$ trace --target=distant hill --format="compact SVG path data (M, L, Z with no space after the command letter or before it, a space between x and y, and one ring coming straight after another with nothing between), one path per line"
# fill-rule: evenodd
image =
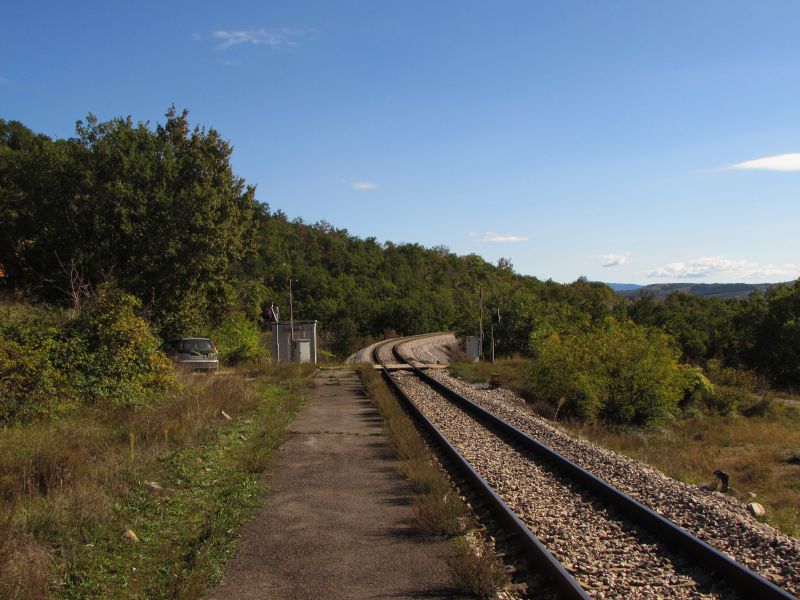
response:
M675 283L653 284L645 286L637 286L633 284L607 284L619 294L633 299L643 293L650 293L658 300L664 300L670 293L679 292L706 297L713 297L722 299L739 298L745 298L756 290L764 292L772 287L783 284L778 283L774 284L719 283L703 284L683 282L684 283Z
M642 288L643 286L638 284L618 283L604 283L616 292L623 292L636 290Z

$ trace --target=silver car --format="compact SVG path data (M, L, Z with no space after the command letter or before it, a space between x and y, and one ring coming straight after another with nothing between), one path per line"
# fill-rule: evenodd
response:
M219 365L219 354L212 341L207 338L195 338L183 337L168 341L162 345L162 349L176 365L194 371L205 371L209 372L216 371Z

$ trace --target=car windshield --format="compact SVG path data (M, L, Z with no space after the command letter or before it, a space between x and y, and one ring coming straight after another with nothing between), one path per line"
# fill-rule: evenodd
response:
M182 347L182 352L194 355L205 355L215 350L209 339L191 339L189 340L183 340Z

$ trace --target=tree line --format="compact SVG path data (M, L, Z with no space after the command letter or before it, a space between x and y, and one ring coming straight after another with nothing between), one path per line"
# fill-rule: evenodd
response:
M387 329L403 334L455 328L464 331L474 329L478 318L478 289L482 287L491 306L512 305L517 296L576 303L576 309L598 314L597 303L611 305L616 297L605 286L581 282L568 286L517 275L507 259L494 266L477 255L457 256L445 247L433 248L358 238L325 222L311 224L285 215L256 200L255 189L233 173L230 164L231 146L213 129L191 128L186 110L169 109L165 123L152 126L123 117L100 123L93 115L77 123L75 136L57 140L35 133L19 122L0 120L0 212L4 225L0 234L0 263L4 267L6 288L47 303L80 303L81 292L109 282L141 300L143 314L163 337L210 330L236 314L256 323L268 302L276 302L287 317L289 279L293 280L295 317L319 319L339 355L351 351L365 338L381 336Z
M701 367L713 359L730 367L754 370L778 386L796 387L800 382L800 282L741 300L718 300L674 294L661 303L648 296L626 301L605 285L580 279L567 285L516 274L508 259L492 264L476 255L458 256L447 249L358 238L325 222L307 223L257 200L255 188L233 173L230 163L232 148L214 128L191 127L187 113L169 109L164 122L153 126L124 117L101 122L91 115L77 124L74 136L60 140L37 134L19 122L0 120L0 261L5 289L35 301L75 307L102 284L136 298L137 311L160 337L213 334L230 339L231 355L247 358L266 306L274 301L288 317L288 286L292 282L295 318L318 318L326 346L340 358L380 336L453 329L463 334L476 334L479 314L478 290L483 288L487 308L500 309L501 321L494 327L498 353L555 358L554 338L565 348L579 338L592 356L591 344L624 343L627 334L641 349L657 338L671 360Z

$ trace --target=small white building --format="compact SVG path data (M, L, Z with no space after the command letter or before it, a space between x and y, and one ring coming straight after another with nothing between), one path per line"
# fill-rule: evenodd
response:
M481 338L478 336L466 336L466 351L467 357L470 362L477 362L480 360L481 352Z
M272 363L286 362L317 363L317 320L294 320L293 325L285 321L272 324Z

